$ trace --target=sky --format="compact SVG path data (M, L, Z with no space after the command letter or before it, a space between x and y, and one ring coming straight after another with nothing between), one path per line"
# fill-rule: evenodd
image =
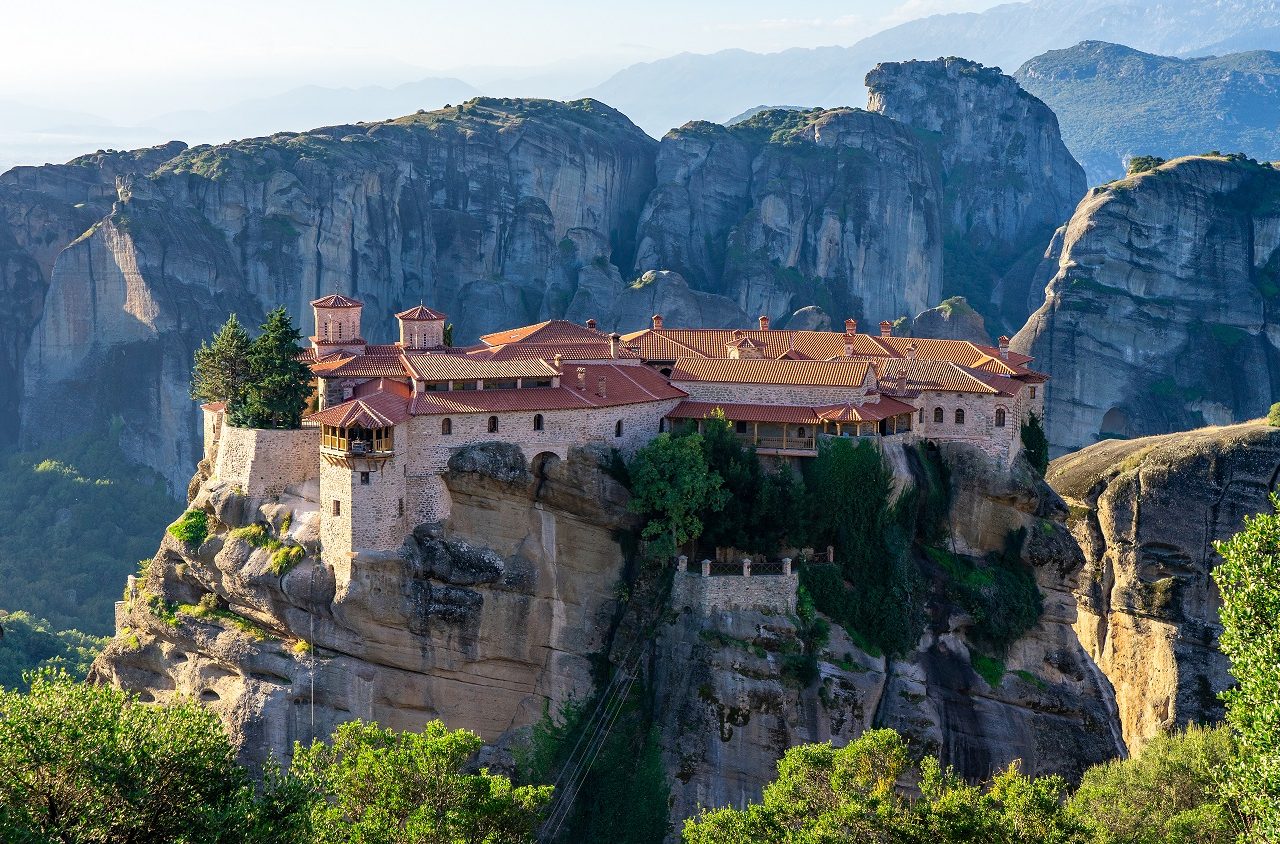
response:
M5 0L0 6L0 29L8 34L0 58L0 100L47 108L91 113L123 125L176 109L222 107L248 97L275 94L306 83L328 86L394 85L436 75L456 76L487 90L496 81L511 95L571 96L627 65L687 51L705 53L733 47L768 53L786 48L849 44L891 25L933 13L982 10L996 4L991 0L648 0L644 4L580 0L546 0L536 3L507 0L364 0L220 0L202 5L145 0Z

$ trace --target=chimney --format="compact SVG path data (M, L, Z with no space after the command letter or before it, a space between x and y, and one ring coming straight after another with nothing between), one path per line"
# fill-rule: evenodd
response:
M999 339L999 344L1000 356L1002 360L1008 360L1010 338L1002 335Z
M770 321L769 316L763 315L758 318L759 330L764 331L769 331Z
M576 368L577 382L578 390L585 390L586 368L580 366Z
M883 338L887 338L892 336L892 323L886 320L879 323L880 331L880 336Z
M553 364L557 370L562 369L563 363L563 358L562 354L558 353L554 357Z
M610 358L617 359L619 356L620 344L621 336L616 333L611 333L609 337Z
M740 329L735 329L732 334L732 338L736 341L742 340L745 336L745 332Z
M906 348L906 358L913 360L916 358L916 354L917 348L915 342L910 342Z
M846 333L844 337L844 356L851 359L854 355L854 337L852 333Z
M606 387L606 378L603 376L599 376L597 383L597 392L598 396L603 398L607 396Z
M587 328L594 331L597 327L597 321L593 318L589 318L591 319L587 319L585 324Z
M663 328L663 317L659 314L655 314L652 318L652 328L655 330L659 330Z
M857 320L851 318L845 320L845 334L857 334Z

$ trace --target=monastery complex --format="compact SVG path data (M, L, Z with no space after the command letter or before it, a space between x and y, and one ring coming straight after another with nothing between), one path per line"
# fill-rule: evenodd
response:
M820 437L866 437L880 441L949 440L969 442L1006 464L1021 450L1020 424L1029 413L1043 414L1045 376L1027 367L1031 358L1010 351L1004 336L995 349L966 341L895 337L886 321L875 335L859 333L856 320L846 320L844 332L773 330L764 316L753 330L667 328L656 315L650 328L624 335L600 331L592 319L584 325L556 320L483 336L479 345L454 349L445 345L445 315L419 305L397 315L400 341L382 346L362 340L362 303L337 293L314 301L315 333L305 357L316 377L315 408L300 431L275 431L269 446L252 432L223 425L224 407L205 405L205 450L220 477L240 484L249 495L280 494L286 486L318 479L324 561L340 571L356 552L395 551L415 525L446 519L451 508L443 476L450 457L460 447L493 440L517 444L538 473L544 460L566 457L571 447L601 442L628 454L674 426L697 424L719 409L740 437L766 459L795 462L816 456Z

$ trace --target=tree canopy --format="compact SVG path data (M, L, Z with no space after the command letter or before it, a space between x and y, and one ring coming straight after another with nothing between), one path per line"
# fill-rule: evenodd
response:
M249 356L253 343L233 312L210 342L201 344L195 353L191 387L191 398L206 402L223 402L238 403L242 399L245 386L249 378Z
M1231 539L1214 545L1224 561L1213 573L1222 596L1220 648L1229 658L1237 687L1224 693L1226 717L1239 742L1239 758L1229 767L1224 792L1237 803L1250 827L1247 841L1273 843L1280 842L1280 497L1272 494L1273 511L1245 519L1245 528Z
M1020 432L1027 460L1038 473L1043 476L1047 471L1049 459L1048 454L1049 446L1041 418L1032 411L1022 425Z
M671 559L680 547L701 535L705 527L700 514L722 510L730 497L719 474L709 470L704 454L702 435L690 434L676 437L664 432L636 453L629 465L632 497L629 507L648 519L641 536L650 542L651 554L658 559Z
M312 389L312 376L310 370L299 358L301 337L284 308L279 307L269 313L262 327L262 332L253 342L247 356L249 379L239 400L229 404L231 422L240 427L265 428L298 428Z
M329 743L319 742L296 750L291 772L316 796L310 811L311 841L321 844L462 844L518 844L532 840L542 809L551 798L551 786L513 786L507 778L486 772L464 773L464 767L484 743L477 735L464 730L449 731L440 720L428 723L421 733L390 731L356 720L339 726Z

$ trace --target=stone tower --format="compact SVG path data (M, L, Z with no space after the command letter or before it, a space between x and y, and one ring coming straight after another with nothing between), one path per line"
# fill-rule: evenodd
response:
M420 305L397 314L400 332L400 347L406 351L417 351L437 348L444 345L444 330L446 315Z
M333 294L311 302L314 314L315 334L310 339L318 357L337 351L346 351L363 354L366 345L361 333L361 315L363 304L357 300L338 294Z

